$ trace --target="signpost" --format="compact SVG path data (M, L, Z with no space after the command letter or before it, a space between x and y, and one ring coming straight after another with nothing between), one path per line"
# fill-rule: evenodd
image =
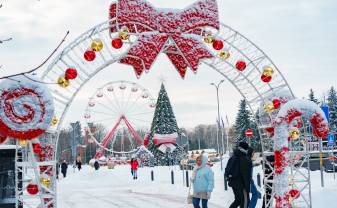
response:
M248 143L250 147L251 145L251 138L253 135L253 130L251 129L247 129L245 133L245 134L248 139Z

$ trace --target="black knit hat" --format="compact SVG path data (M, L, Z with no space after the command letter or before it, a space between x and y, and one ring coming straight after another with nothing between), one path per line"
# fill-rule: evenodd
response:
M248 150L249 149L249 145L245 142L241 141L238 146L245 150Z

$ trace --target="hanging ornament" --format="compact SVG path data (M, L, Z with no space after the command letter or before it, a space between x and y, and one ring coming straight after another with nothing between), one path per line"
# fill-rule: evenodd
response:
M273 68L269 66L265 66L263 69L263 75L268 76L266 77L270 77L273 76L274 72Z
M65 72L65 76L63 77L67 80L72 80L76 78L78 74L77 75L77 70L73 68L68 68Z
M26 147L28 143L27 140L19 140L18 143L20 146L25 147Z
M87 50L86 52L85 50L84 56L85 60L91 62L89 61L93 61L96 57L96 56L95 52L91 50Z
M124 83L120 83L122 84L118 87L122 90L125 90L126 89L126 85Z
M115 38L113 39L112 39L111 43L112 47L116 49L120 49L123 45L123 42L121 38Z
M266 129L265 127L265 131L269 134L269 136L273 137L274 135L274 130L275 132L274 127L267 127Z
M113 86L109 86L107 89L108 92L113 92L114 88Z
M65 78L66 77L60 76L57 81L57 83L60 87L65 88L69 86L70 85L70 81Z
M40 154L42 150L42 146L38 143L32 143L33 148L33 152L36 154Z
M147 92L143 92L142 94L142 98L146 99L146 98L150 97L149 96Z
M274 105L271 103L266 103L263 108L266 113L272 113L274 110Z
M102 50L103 48L103 42L99 39L94 39L91 44L91 48L94 52L98 52Z
M273 102L273 105L275 109L279 109L281 105L281 101L277 99L275 99L271 102Z
M88 104L90 108L91 107L94 107L95 105L95 103L93 99L90 99Z
M86 113L84 116L85 119L90 119L90 117L91 117L89 113Z
M238 61L237 61L236 65L236 69L240 71L242 71L246 69L246 63L244 61L240 60Z
M51 122L52 127L53 126L57 125L58 121L58 118L55 116L54 116Z
M291 129L290 129L289 133L289 137L293 140L297 140L300 136L300 132L298 128L293 128Z
M288 192L291 197L295 199L298 199L300 195L300 191L295 189L293 189Z
M46 174L43 174L40 178L40 183L44 186L48 188L51 186L51 181L50 177Z
M213 43L213 39L214 39L212 35L211 34L207 34L204 38L204 42L208 44L212 44Z
M150 104L151 109L152 108L156 107L156 104L153 100Z
M104 92L100 91L96 94L96 97L100 98L103 97L103 93Z
M226 60L230 57L230 53L227 51L222 50L222 51L219 52L219 57Z
M39 192L38 185L36 184L29 184L27 187L27 192L31 195L35 195Z
M132 92L137 92L138 90L139 89L135 86L134 85L131 89Z
M224 46L223 41L221 40L215 39L214 41L213 39L212 45L215 50L221 50Z
M123 27L121 33L120 31L118 35L120 39L125 40L129 40L130 35L127 33L129 33L129 29L127 27Z
M271 76L267 76L263 74L261 77L261 80L264 82L269 83L272 79L272 77Z

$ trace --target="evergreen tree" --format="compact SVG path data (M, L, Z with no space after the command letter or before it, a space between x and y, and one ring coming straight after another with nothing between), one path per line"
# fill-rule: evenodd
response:
M314 93L313 89L310 89L310 94L309 92L308 100L309 100L317 104L319 104L318 99L316 99Z
M328 100L327 98L328 103L327 103L329 107L329 115L330 127L331 131L336 132L337 128L337 96L336 91L333 86L331 88L328 93Z
M248 110L248 106L247 105L246 100L241 100L239 106L239 110L236 119L234 127L234 131L236 136L236 143L239 143L240 141L244 141L251 144L252 147L256 150L261 150L260 146L258 130L257 124L253 120L251 112ZM253 136L248 139L245 134L247 129L252 129L253 131Z
M179 163L184 153L183 148L175 144L176 149L172 152L166 152L164 153L157 149L160 146L153 144L153 138L155 134L169 134L178 133L179 135L179 130L175 116L172 109L168 95L163 84L162 83L159 93L156 105L154 116L151 127L151 139L149 139L149 149L153 154L155 158L155 165L171 165Z

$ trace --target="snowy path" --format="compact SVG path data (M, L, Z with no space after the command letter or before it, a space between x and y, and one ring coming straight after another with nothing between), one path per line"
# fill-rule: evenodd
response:
M132 180L129 166L119 166L112 170L105 168L101 168L98 172L89 167L84 167L83 171L73 173L73 169L69 169L69 176L64 179L60 179L58 186L58 207L63 208L159 208L187 208L192 206L187 205L186 200L188 189L183 184L183 178L182 171L176 168L174 169L175 177L175 184L171 185L171 169L168 167L156 167L154 170L155 181L152 182L150 176L150 168L141 168L138 173L139 177L138 180ZM331 207L331 204L337 204L337 180L333 180L333 174L325 174L325 188L320 188L320 181L319 172L312 172L312 181L313 208L322 208ZM228 208L233 199L232 190L224 191L223 184L223 177L219 167L215 166L213 169L215 173L215 189L209 204L209 208ZM261 200L259 200L257 208L261 207Z

